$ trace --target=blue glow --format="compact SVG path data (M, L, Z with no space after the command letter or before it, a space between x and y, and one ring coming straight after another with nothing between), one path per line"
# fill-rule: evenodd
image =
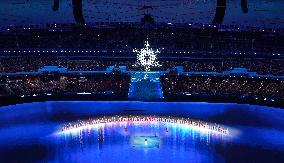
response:
M229 104L211 104L207 103L173 102L169 103L163 102L111 102L107 101L103 102L75 102L56 102L30 103L1 107L0 112L1 125L0 129L1 133L0 142L0 160L9 155L1 155L1 153L13 150L13 158L19 158L18 150L18 146L32 150L35 146L43 150L36 150L34 157L38 156L37 151L42 151L45 153L36 161L43 162L87 162L91 160L99 160L99 162L114 162L118 160L121 162L226 162L233 158L240 162L263 159L278 162L283 159L283 155L273 156L280 152L284 153L284 110L275 108L251 105ZM196 119L212 122L216 122L228 126L233 136L226 137L179 126L172 124L129 124L125 123L109 125L103 125L96 128L88 128L65 134L56 134L61 125L70 121L101 115L109 115L133 113L132 110L136 110L138 114L187 116ZM246 153L250 154L250 157L235 157ZM132 140L139 137L141 139L133 145ZM26 151L20 149L21 153ZM145 146L145 139L148 140ZM29 159L23 157L22 160ZM272 150L273 154L268 152ZM135 156L139 156L138 160Z
M131 74L131 80L128 97L131 99L147 99L161 99L163 98L163 94L160 81L160 72L150 71L151 72L146 72L140 71L142 72L136 72ZM149 88L147 90L143 89L141 89L145 87ZM146 79L145 78L144 80L145 76L147 76Z

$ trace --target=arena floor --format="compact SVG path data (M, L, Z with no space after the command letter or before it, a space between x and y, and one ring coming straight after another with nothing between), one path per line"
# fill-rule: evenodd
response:
M0 115L1 123L0 130L1 134L0 141L0 161L19 159L24 161L57 162L152 162L222 162L235 161L239 162L262 161L278 161L283 160L284 146L284 110L275 108L260 106L240 104L222 104L187 102L127 102L83 102L76 101L72 102L41 102L13 105L0 108ZM219 124L229 129L229 134L225 135L201 130L194 128L189 128L178 125L165 123L118 123L110 125L105 124L98 127L93 127L83 128L68 132L61 132L62 125L81 119L85 119L105 115L147 115L172 116L188 118L204 121L214 124Z

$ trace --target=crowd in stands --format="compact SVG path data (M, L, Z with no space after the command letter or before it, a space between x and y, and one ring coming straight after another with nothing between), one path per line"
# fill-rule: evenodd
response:
M278 79L260 78L256 77L234 76L224 76L202 75L192 75L188 76L182 75L169 75L165 76L161 79L162 83L164 96L168 98L177 97L191 96L208 97L214 97L236 99L253 99L270 100L274 101L279 100L284 100L284 79Z
M135 62L136 62L135 58L126 60L116 59L99 59L81 58L55 57L11 57L7 58L0 58L0 73L30 72L34 72L41 68L45 66L56 66L62 68L66 68L70 71L101 71L105 70L109 66L126 66L127 70L141 70L134 66ZM284 59L195 59L181 60L165 59L159 60L158 57L159 63L163 66L155 68L152 68L152 70L160 70L165 71L169 69L173 68L177 66L183 66L185 72L220 72L229 71L235 68L245 68L252 72L256 72L260 75L275 75L279 76L284 75Z
M125 24L114 23L94 26L52 25L45 28L21 28L13 27L0 31L0 95L23 96L58 95L75 94L85 92L93 94L109 94L127 97L131 75L106 73L79 74L83 71L104 71L110 66L126 66L126 70L132 71L141 70L141 67L135 67L136 56L133 52L134 48L142 48L144 42L147 38L154 49L159 48L161 52L157 58L161 66L150 69L162 71L178 70L177 66L183 66L183 72L220 72L229 71L235 68L245 68L249 71L262 75L284 76L284 60L281 55L284 54L284 33L272 30L240 30L236 28L221 28L214 26L195 26L183 25L179 26L171 25L153 26L149 28L144 28L131 23ZM164 97L168 98L186 96L192 96L238 98L255 98L271 100L283 100L284 82L281 77L273 78L263 78L243 76L207 75L178 75L170 71L169 75L161 77ZM56 66L60 68L67 68L68 73L36 74L22 75L8 74L19 72L35 72L45 66ZM198 57L192 55L200 53L206 55ZM253 54L253 56L241 56L244 54ZM103 56L100 52L105 52Z
M243 31L235 29L222 29L212 26L203 26L199 27L183 26L179 27L168 25L167 26L155 27L151 29L145 28L131 24L117 25L112 24L93 27L89 26L78 27L74 26L45 28L34 29L26 28L12 28L7 31L0 33L0 40L1 50L5 50L13 52L15 50L24 50L28 51L41 50L49 50L49 52L53 49L60 51L61 50L73 51L74 50L94 50L98 51L111 50L109 51L115 50L127 52L132 52L132 49L143 47L143 42L148 38L153 47L162 48L165 53L169 53L179 51L188 51L210 53L226 53L237 52L237 54L252 53L260 53L267 54L278 53L282 54L284 51L284 39L283 35L277 32L268 30L264 31L255 30L249 31Z
M126 75L110 74L84 74L86 75L78 74L62 74L54 73L50 74L24 75L0 76L0 85L5 88L6 95L14 96L12 95L21 96L39 96L43 95L46 96L47 94L52 95L75 95L78 93L87 93L95 95L107 95L116 96L127 97L128 92L129 88L130 76Z
M18 75L0 76L0 96L5 96L30 97L37 96L41 97L52 96L74 96L87 94L93 96L118 97L128 98L130 79L129 75L121 73L116 74L112 73L89 74L87 73L40 73L42 74ZM166 100L171 100L196 97L200 99L206 99L215 98L231 100L257 100L274 102L275 101L284 101L284 80L276 78L266 78L246 76L220 75L185 75L170 74L161 76L161 82L163 94Z

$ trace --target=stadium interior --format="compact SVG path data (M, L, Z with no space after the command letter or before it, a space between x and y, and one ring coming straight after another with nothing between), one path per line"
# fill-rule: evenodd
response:
M115 162L119 159L124 162L284 162L284 109L284 2L280 0L271 1L261 0L215 0L211 1L185 0L123 0L119 1L109 0L9 0L0 0L0 132L4 135L0 140L0 162L59 162ZM134 155L141 155L137 161Z

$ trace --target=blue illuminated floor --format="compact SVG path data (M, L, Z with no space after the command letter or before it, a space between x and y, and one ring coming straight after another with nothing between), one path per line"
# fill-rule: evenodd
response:
M163 94L160 81L160 72L146 72L148 73L142 72L136 72L131 75L131 80L128 97L132 100L138 100L142 101L153 100L159 100L163 98ZM146 88L148 89L143 89Z
M162 90L160 82L142 81L138 81L140 82L133 82L130 84L129 97L130 99L143 100L157 100L162 99L163 95L162 94ZM148 89L143 89L146 88Z
M0 162L20 161L25 162L116 162L232 162L282 162L284 158L284 110L275 108L249 105L229 104L185 103L162 103L132 102L45 102L2 107L0 109L0 131L1 135L0 140ZM230 128L230 135L226 136L211 134L168 124L152 125L145 124L139 125L130 124L126 125L115 125L98 128L87 129L64 134L58 131L62 125L68 122L95 116L119 114L132 114L171 115L190 117L196 119L213 122L224 125ZM147 146L143 145L143 139L148 138Z
M120 160L123 162L148 162L149 160L161 162L162 161L178 162L199 161L211 161L216 154L213 149L211 152L208 148L210 148L215 144L224 141L221 136L202 134L192 130L185 130L174 126L154 125L151 126L147 125L130 125L122 126L117 125L109 127L104 127L100 137L99 129L82 130L74 133L57 135L52 138L58 142L55 149L59 149L60 150L55 152L72 153L68 159L65 154L59 156L61 161L66 161L75 160L80 162L90 160L98 160L101 162L116 162L116 160ZM147 145L145 145L145 138L147 138ZM124 128L127 127L127 132ZM136 156L139 156L139 160Z

